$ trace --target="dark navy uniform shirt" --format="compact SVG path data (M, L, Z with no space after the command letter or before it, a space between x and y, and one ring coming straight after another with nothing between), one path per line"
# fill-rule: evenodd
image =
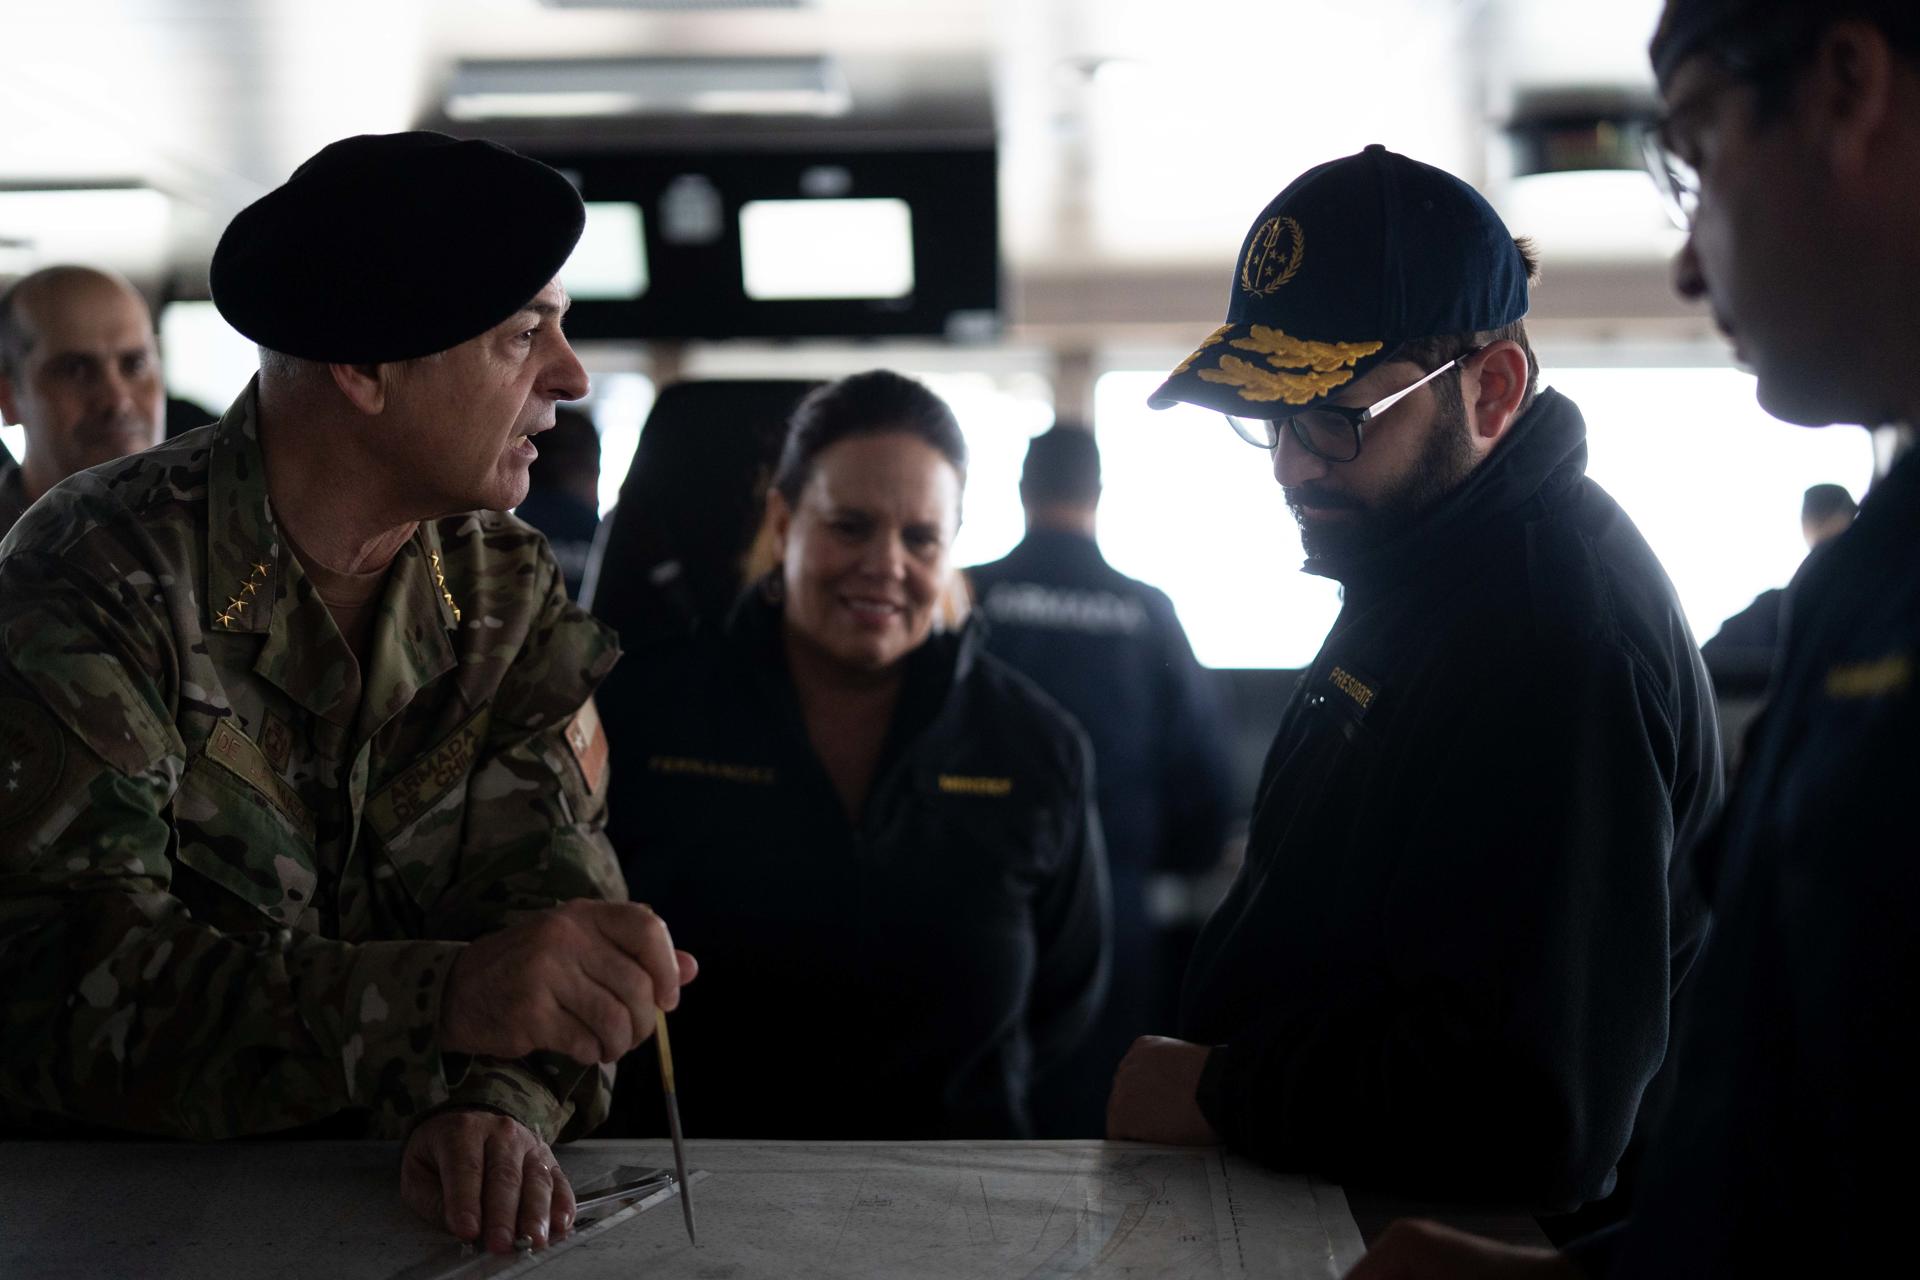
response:
M1586 427L1573 403L1546 389L1487 462L1401 539L1340 565L1310 565L1345 582L1344 606L1318 657L1302 677L1272 747L1253 816L1245 866L1196 947L1183 999L1182 1036L1213 1046L1198 1098L1229 1143L1275 1165L1442 1199L1484 1198L1541 1211L1560 1211L1608 1194L1643 1095L1667 1051L1670 996L1687 970L1705 922L1687 854L1719 810L1721 771L1712 690L1668 579L1628 518L1585 474Z
M979 608L987 619L986 648L1034 680L1078 720L1094 747L1100 810L1116 892L1116 909L1124 918L1144 910L1141 900L1147 872L1203 870L1218 860L1228 821L1228 769L1221 713L1166 594L1110 567L1091 536L1036 527L1006 558L968 570Z
M1172 1031L1178 971L1149 914L1149 885L1154 873L1205 871L1220 859L1230 815L1226 725L1167 595L1110 567L1092 537L1067 530L1034 528L1006 558L969 570L989 650L1029 676L1078 719L1093 746L1101 820L1106 837L1114 901L1116 948L1108 1004L1079 1054L1044 1085L1037 1119L1047 1137L1103 1136L1105 1101L1115 1068L1135 1036Z
M841 1139L1010 1138L1027 1136L1032 1073L1071 1050L1098 1007L1107 960L1109 915L1085 738L1043 693L977 647L972 631L934 636L907 658L906 685L861 819L852 823L811 745L785 663L779 610L752 594L741 602L723 634L626 657L598 696L616 770L608 828L637 900L651 904L702 966L672 1024L679 1100L687 1132L712 1137ZM650 1047L623 1063L609 1135L658 1132L663 1119Z
M1636 1277L1893 1274L1911 1269L1916 1149L1920 1147L1920 834L1910 804L1920 753L1920 457L1911 454L1870 494L1857 521L1795 582L1785 626L1786 649L1771 704L1747 741L1747 761L1720 837L1703 861L1716 913L1680 1046L1676 1089L1651 1150L1647 1179L1611 1274Z

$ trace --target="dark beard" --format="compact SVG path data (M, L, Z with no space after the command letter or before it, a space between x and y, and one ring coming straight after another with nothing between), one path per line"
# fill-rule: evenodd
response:
M1300 528L1303 548L1312 560L1344 562L1387 543L1406 532L1471 473L1476 462L1468 434L1464 404L1457 381L1450 378L1451 387L1436 390L1436 414L1426 444L1409 474L1394 488L1365 508L1354 507L1352 516L1336 522L1314 523L1301 519L1302 508L1291 495L1286 498Z

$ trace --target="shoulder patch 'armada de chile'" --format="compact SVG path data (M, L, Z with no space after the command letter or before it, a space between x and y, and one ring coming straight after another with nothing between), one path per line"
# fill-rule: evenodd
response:
M468 774L484 740L489 714L485 708L469 717L417 761L368 799L367 818L382 837L389 837L443 799Z

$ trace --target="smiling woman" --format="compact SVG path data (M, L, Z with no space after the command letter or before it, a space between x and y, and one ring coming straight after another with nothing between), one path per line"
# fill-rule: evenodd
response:
M611 829L632 892L670 919L680 946L703 945L701 992L676 1014L687 1128L705 1136L859 1138L1018 1137L1030 1134L1030 1078L1073 1046L1089 1023L1103 982L1109 929L1101 839L1093 810L1090 754L1078 729L1036 689L978 648L974 629L943 627L937 605L950 585L967 454L951 410L918 381L874 371L819 388L797 408L768 500L768 545L779 562L739 601L721 635L630 654L601 693L602 714L626 779ZM642 1054L623 1070L611 1132L633 1134L654 1122L653 1064ZM823 1006L836 1025L832 1051L817 1044Z

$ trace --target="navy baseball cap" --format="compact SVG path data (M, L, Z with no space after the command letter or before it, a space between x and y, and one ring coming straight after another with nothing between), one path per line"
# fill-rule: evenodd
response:
M1318 403L1383 361L1407 340L1496 329L1524 317L1528 307L1528 268L1510 233L1484 197L1458 177L1372 144L1358 154L1325 163L1301 175L1264 208L1241 246L1226 322L1177 367L1147 401L1156 410L1186 402L1241 416L1276 418Z

